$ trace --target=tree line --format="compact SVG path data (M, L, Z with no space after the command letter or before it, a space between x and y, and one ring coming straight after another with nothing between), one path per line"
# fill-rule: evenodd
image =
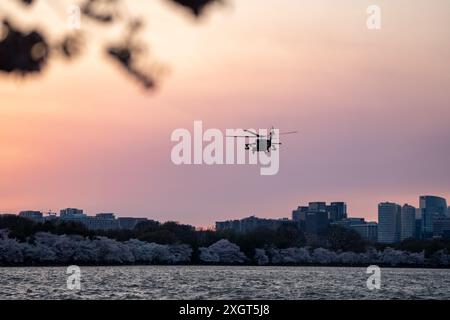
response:
M77 235L92 239L103 237L122 242L134 239L145 242L166 245L176 245L185 244L191 247L195 256L199 256L199 248L208 247L221 240L225 239L237 245L246 256L253 256L256 249L268 249L275 248L279 249L308 247L313 249L318 248L323 248L336 252L347 252L362 253L371 248L378 250L384 250L388 247L399 250L415 253L424 252L426 258L441 250L450 251L450 241L445 239L421 240L408 239L395 244L385 245L365 241L356 231L339 226L331 225L325 233L319 236L306 233L302 227L292 222L286 222L276 229L266 228L259 228L243 233L227 230L220 231L210 230L198 230L192 226L171 221L162 223L155 221L147 221L141 222L132 230L121 229L109 230L90 230L80 223L57 220L40 223L36 223L28 219L13 215L2 215L0 219L0 229L8 229L8 236L20 242L33 242L36 234L41 232L59 235Z

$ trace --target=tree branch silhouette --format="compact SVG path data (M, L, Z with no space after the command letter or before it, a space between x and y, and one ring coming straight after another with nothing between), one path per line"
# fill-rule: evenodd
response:
M67 31L61 40L51 42L49 35L41 31L37 27L30 30L22 30L10 18L6 17L0 23L0 73L17 74L24 76L41 73L45 68L49 59L59 55L69 59L76 58L82 52L84 39L83 34L93 32L89 27L81 32ZM127 32L125 36L114 43L106 45L104 49L108 56L118 63L126 72L146 89L155 89L157 82L157 72L141 66L139 62L147 53L142 48L146 45L136 40L145 22L145 18L132 17L127 14L120 13L119 3L126 2L130 5L133 1L125 0L80 0L79 7L81 16L104 26L112 26L118 23L126 23ZM204 14L206 7L222 0L160 0L174 3L187 9L193 16L197 18ZM23 8L31 9L35 3L43 0L12 0L22 4Z

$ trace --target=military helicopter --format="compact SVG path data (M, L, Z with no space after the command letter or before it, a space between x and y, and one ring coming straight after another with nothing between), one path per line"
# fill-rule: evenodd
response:
M268 136L259 134L253 131L245 129L243 131L248 133L252 135L238 135L228 136L226 137L241 138L252 138L257 140L251 143L245 143L245 150L250 150L250 147L253 153L258 152L266 152L270 153L271 150L276 150L276 145L281 145L281 142L273 142L272 139L277 136L274 127L268 129L268 133L269 132ZM294 134L298 131L289 131L287 132L278 133L278 135Z

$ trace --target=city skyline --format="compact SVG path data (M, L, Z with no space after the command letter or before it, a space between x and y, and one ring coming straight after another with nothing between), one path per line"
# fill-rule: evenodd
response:
M291 218L263 218L253 215L238 219L228 219L221 221L216 221L214 227L207 229L219 232L230 230L240 235L255 232L286 232L293 231L298 233L299 240L303 236L313 243L334 232L348 232L343 229L351 230L359 234L359 238L367 243L391 244L407 242L413 240L450 239L450 209L445 198L432 195L419 195L419 208L406 204L402 205L392 202L383 201L378 204L378 222L368 221L363 217L349 216L347 210L347 203L342 201L326 203L326 201L312 202L301 204L292 210ZM39 224L45 223L40 227L57 226L62 222L75 222L83 225L89 231L106 231L125 230L138 232L150 225L155 226L164 226L167 222L173 226L181 223L186 227L186 223L180 222L156 221L152 219L140 217L116 217L116 213L96 213L95 216L89 215L79 208L65 208L60 210L59 216L51 212L46 215L42 212L29 210L19 212L19 217L27 219ZM188 225L190 230L207 230L203 227ZM0 215L0 218L5 217L10 219L13 217Z
M183 224L191 224L181 220L160 220L151 215L139 216L131 214L122 215L122 213L102 210L94 212L89 210L90 216L82 206L70 206L55 210L45 210L34 208L23 209L23 208L16 212L8 212L0 210L0 214L14 214L19 215L24 212L36 213L37 212L49 216L54 215L56 216L59 211L61 213L67 210L78 210L86 216L91 217L103 215L113 215L122 218L145 219L164 222L173 221ZM331 201L330 204L343 204L344 208L344 218L363 218L378 223L379 221L379 209L381 204L390 204L398 206L399 210L406 207L417 209L422 208L421 199L427 197L447 199L448 198L437 195L426 194L424 195L417 196L417 206L414 202L389 201L385 200L377 202L377 210L375 219L356 213L349 212L348 210L349 206L347 201ZM319 201L309 201L298 203L298 207L293 207L294 211L291 210L288 214L281 216L262 216L255 212L249 212L240 216L225 217L222 221L229 221L243 219L252 216L265 219L277 219L282 220L291 218L295 220L293 212L301 208L301 204L315 204L326 203L326 201L321 200ZM215 221L210 225L192 225L198 228L207 228L214 227L220 219ZM450 203L448 203L445 212L450 218ZM401 237L400 233L398 236Z

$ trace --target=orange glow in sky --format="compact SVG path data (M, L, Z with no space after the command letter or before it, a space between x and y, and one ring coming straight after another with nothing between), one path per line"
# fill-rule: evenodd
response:
M112 35L100 28L80 58L70 62L54 59L42 75L23 78L0 74L0 212L16 212L24 209L55 210L65 207L80 207L89 213L114 212L123 216L144 216L162 221L173 220L203 226L211 225L217 220L255 215L265 217L289 217L294 208L309 201L347 201L350 216L363 216L375 221L378 201L392 201L417 205L420 194L434 194L450 198L450 151L448 144L450 133L450 2L417 0L378 1L382 10L382 29L377 31L368 30L366 9L373 1L328 0L306 1L278 0L229 0L225 6L212 6L198 22L183 10L161 1L137 0L128 5L130 11L149 17L142 39L150 44L150 58L168 67L156 92L147 93L105 57L100 44ZM202 120L205 126L215 128L266 128L274 125L283 131L298 130L299 134L285 139L280 153L281 161L279 175L262 178L252 166L186 167L173 165L170 160L170 134L176 127L192 130L193 120ZM47 30L65 28L64 23L43 4L14 18L29 25L32 17L47 16L41 27Z

